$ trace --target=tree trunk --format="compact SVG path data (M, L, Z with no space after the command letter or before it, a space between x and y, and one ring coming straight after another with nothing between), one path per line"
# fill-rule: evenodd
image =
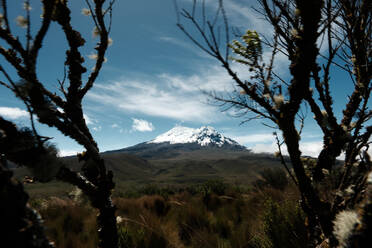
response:
M331 211L331 207L329 203L323 202L320 199L318 194L312 185L310 179L305 173L304 166L301 160L301 153L299 149L299 143L297 131L291 121L291 124L281 127L283 131L283 134L293 168L295 172L299 186L299 189L305 200L309 207L306 211L308 216L312 216L316 217L317 221L323 232L326 237L331 239L330 240L332 243L334 239L333 234L333 222L334 217Z
M57 176L59 179L72 184L81 189L88 197L93 207L97 208L99 212L97 216L97 224L99 239L99 247L104 248L114 248L118 247L118 239L115 212L116 208L113 204L111 198L111 192L115 185L112 179L112 172L110 171L106 172L104 162L101 158L98 162L88 161L85 163L94 163L84 170L85 176L80 175L80 173L72 171L65 167L62 166ZM100 171L98 177L96 174L97 167Z

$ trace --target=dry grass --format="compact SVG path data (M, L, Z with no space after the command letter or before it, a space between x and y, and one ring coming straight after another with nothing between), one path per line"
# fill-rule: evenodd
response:
M242 192L236 188L229 187L222 191L219 185L214 193L213 188L198 187L198 190L187 190L169 195L145 195L138 198L127 198L119 197L114 199L117 208L118 221L119 237L121 247L146 247L157 248L170 247L174 248L193 247L229 248L258 247L278 247L278 242L285 242L280 239L286 238L289 243L298 244L296 236L304 234L291 233L293 228L302 229L298 226L304 226L302 216L289 218L290 213L283 208L291 207L297 209L298 194L293 186L286 187L283 191L267 187L262 188L248 192ZM97 247L97 233L95 229L95 223L96 211L87 204L67 199L52 197L46 200L33 200L33 205L39 209L45 220L49 237L56 242L57 247ZM291 228L286 235L276 228L268 228L268 224L280 226L287 225ZM274 213L279 215L272 219Z

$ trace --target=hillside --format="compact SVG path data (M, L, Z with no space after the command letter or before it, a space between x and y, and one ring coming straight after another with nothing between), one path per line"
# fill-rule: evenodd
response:
M114 179L117 184L116 191L123 191L128 188L141 186L149 184L168 185L180 185L201 183L213 179L220 179L230 183L243 184L249 184L257 179L258 173L265 168L281 167L279 160L272 155L268 154L257 154L253 153L235 141L220 134L211 127L203 127L198 129L182 128L177 127L161 135L150 141L146 142L130 147L117 150L104 152L102 156L106 163L108 169L114 171ZM61 158L71 168L78 171L81 165L75 156ZM38 192L42 191L40 183L26 186L31 191L37 188ZM16 175L20 178L29 173L22 168L16 170ZM62 190L57 187L59 182L53 182L55 187L60 191ZM50 184L43 184L46 191Z

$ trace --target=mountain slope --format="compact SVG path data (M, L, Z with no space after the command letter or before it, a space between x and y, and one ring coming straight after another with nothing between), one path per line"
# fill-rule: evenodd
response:
M142 186L147 184L168 185L187 185L204 182L213 179L221 179L229 183L248 184L257 179L261 170L268 168L281 168L280 161L272 155L266 154L254 154L245 147L240 145L235 141L219 133L211 127L203 127L195 129L178 126L159 136L150 141L146 142L122 149L102 153L102 156L108 168L114 172L114 178L116 185L116 192L122 192L128 190L128 188ZM82 165L78 163L76 156L72 156L63 158L64 162L71 168L78 171ZM60 192L64 186L58 182L56 185L50 184L50 192ZM36 192L41 192L42 188L37 182L35 185L29 185L28 190ZM27 173L17 169L19 179Z
M145 142L119 150L109 151L106 153L115 153L120 152L137 155L145 159L157 159L174 158L182 155L183 154L195 151L199 151L202 153L207 153L210 151L222 151L226 152L237 151L247 151L247 148L241 145L237 142L219 133L213 127L202 127L197 129L179 126L176 126L167 132L160 135L151 141Z
M237 142L219 133L212 127L208 126L204 126L197 129L180 126L176 126L167 132L158 136L154 139L146 143L162 143L167 142L170 144L176 144L195 143L201 146L213 146L222 147L227 145L240 146Z
M136 156L130 154L120 153L111 153L109 154L102 154L102 157L104 160L108 170L114 171L114 179L117 179L121 181L145 181L149 179L152 175L156 169L148 161ZM78 162L78 160L76 156L69 157L63 158L64 162L72 169L79 170L82 164Z

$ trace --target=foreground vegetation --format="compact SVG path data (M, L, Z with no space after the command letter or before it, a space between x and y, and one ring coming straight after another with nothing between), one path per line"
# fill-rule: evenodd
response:
M305 218L298 201L299 197L296 187L289 184L281 171L266 171L263 177L251 186L247 187L228 185L220 181L210 181L200 184L177 189L167 188L161 188L151 185L142 188L137 191L123 192L122 196L114 198L116 207L119 241L120 247L235 247L305 247L308 243L305 227ZM57 247L96 247L98 243L98 236L95 226L97 210L89 205L89 201L82 196L78 190L74 190L68 195L64 196L32 199L31 204L40 211L45 220L47 234L51 240L55 241Z

